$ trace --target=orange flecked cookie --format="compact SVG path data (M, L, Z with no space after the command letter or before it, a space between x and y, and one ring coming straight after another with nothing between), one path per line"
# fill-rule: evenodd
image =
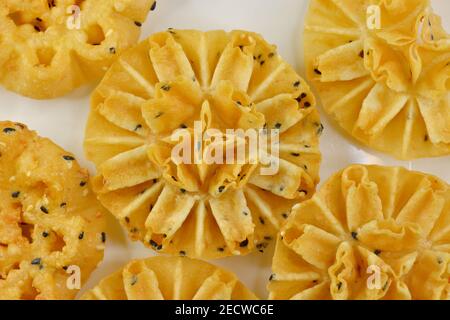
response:
M106 239L104 217L106 213L96 199L88 183L89 179L87 171L79 167L74 157L47 139L39 137L36 133L29 130L22 124L9 122L0 122L0 299L73 299L78 291L72 289L69 271L81 272L79 281L83 284L102 259ZM79 280L74 278L75 285Z
M10 90L26 96L38 99L55 98L66 94L81 85L101 77L120 53L138 41L142 24L145 20L149 11L154 8L155 0L48 0L0 0L0 84Z
M157 33L122 55L109 71L92 96L91 110L86 130L85 149L87 156L97 166L97 174L94 178L94 189L103 205L108 208L128 231L132 240L140 240L153 249L172 254L183 252L188 256L206 259L243 254L256 250L263 251L284 221L292 205L312 196L319 179L318 173L321 159L319 137L323 129L315 103L315 99L307 84L276 52L276 48L268 43L258 34L242 31L212 31L208 32L170 29L166 32ZM247 157L241 162L219 164L203 161L192 163L176 162L171 154L178 142L171 141L174 131L195 138L195 123L201 123L200 139L193 148L207 154L216 142L203 136L210 128L235 139L245 147L249 145L248 140L241 139L229 129L265 132L279 130L279 166L275 173L263 174L260 169L265 168L259 156L253 163Z
M398 0L394 1L378 0L311 0L305 23L304 40L305 59L308 78L314 83L326 112L331 115L342 128L363 144L401 159L442 156L450 154L450 108L448 102L450 66L450 37L441 26L441 19L433 13L428 0ZM378 18L381 25L376 25Z
M268 287L271 299L387 299L391 300L416 299L450 299L450 186L436 177L395 167L353 165L331 177L311 199L295 207L287 222L281 230L281 237L278 241L272 265L273 273Z

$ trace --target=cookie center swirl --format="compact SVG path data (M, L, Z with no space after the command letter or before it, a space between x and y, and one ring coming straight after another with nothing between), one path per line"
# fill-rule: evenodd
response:
M270 154L281 124L272 124L273 128L269 129L264 114L257 111L247 94L234 90L232 83L228 81L221 81L217 87L203 92L196 82L186 79L181 79L174 82L159 85L155 99L144 106L145 119L152 132L160 136L150 138L148 153L150 161L163 172L163 178L169 183L185 191L219 196L230 187L238 188L246 184L253 171L261 164L261 159L264 155L271 156L276 161L276 155Z

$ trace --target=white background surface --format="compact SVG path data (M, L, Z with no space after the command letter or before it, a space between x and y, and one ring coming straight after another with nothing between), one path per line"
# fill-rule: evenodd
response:
M156 11L150 13L147 22L143 25L141 38L145 38L152 33L164 30L170 27L181 29L199 29L203 30L216 29L245 29L261 33L268 41L277 45L279 49L279 53L303 75L302 38L303 17L307 6L307 0L158 0ZM38 131L40 135L48 137L67 150L74 152L81 164L90 168L92 173L93 167L85 160L82 148L84 128L89 108L89 93L93 90L94 85L83 87L66 97L48 101L36 101L21 97L0 88L0 120L9 120L21 122ZM323 154L321 177L323 182L334 172L352 163L398 165L436 175L450 183L450 157L431 159L423 159L410 162L397 161L389 157L364 148L348 137L344 137L337 128L330 124L322 110L320 110L325 128L321 141L321 147ZM93 275L84 289L93 287L100 279L121 267L132 258L142 258L154 255L152 251L141 244L129 242L114 218L110 218L109 237L104 261ZM233 270L246 285L262 298L267 297L266 286L270 273L270 266L273 248L263 254L257 253L244 257L233 257L211 262ZM442 16L447 30L450 31L450 0L432 0L433 6L436 12Z

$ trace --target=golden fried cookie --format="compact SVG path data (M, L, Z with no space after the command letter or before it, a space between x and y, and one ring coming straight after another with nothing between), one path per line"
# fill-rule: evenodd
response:
M450 66L450 38L441 25L441 19L433 13L428 0L365 0L361 1L345 0L311 0L305 23L304 40L304 49L308 78L314 83L326 112L331 115L342 128L362 143L370 147L402 159L442 156L450 154L450 109L448 101Z
M145 20L150 9L154 9L155 0L26 0L0 0L0 75L0 84L10 90L26 96L38 99L55 98L66 94L81 85L100 78L120 53L138 41L142 24Z
M104 230L104 211L90 189L87 171L79 167L74 157L47 139L39 137L35 132L28 130L23 124L8 122L0 122L0 299L73 299L77 292L76 287L79 280L83 284L102 259L106 238Z
M184 253L188 256L206 259L247 253L253 250L263 251L284 221L292 205L311 196L319 179L318 174L321 157L318 144L323 127L316 109L314 97L305 81L278 55L274 46L267 43L258 34L242 31L214 31L206 32L170 29L166 32L157 33L122 55L109 71L92 96L91 110L86 130L85 149L88 158L96 164L97 174L94 178L94 188L101 202L118 218L133 240L141 240L148 246L159 251L174 254ZM217 140L225 138L224 149L236 151L238 144L246 150L250 148L250 140L239 136L237 130L262 133L268 136L277 131L279 140L279 157L269 157L278 160L278 168L272 172L263 172L267 165L262 156L253 158L248 153L239 161L226 161L226 150L216 151L220 144ZM173 155L180 143L172 137L179 133L189 137L188 147L201 156L199 161L178 161ZM218 139L204 137L210 129L225 137ZM207 161L209 152L219 155L219 161Z
M295 207L287 222L281 230L281 237L277 242L272 268L273 272L268 287L271 299L395 299L450 299L450 186L434 176L395 167L353 165L331 177L311 199Z
M94 288L81 297L85 300L257 300L256 296L240 282L236 275L206 262L185 257L167 257L159 256L143 260L135 260L130 262L121 270L105 278Z

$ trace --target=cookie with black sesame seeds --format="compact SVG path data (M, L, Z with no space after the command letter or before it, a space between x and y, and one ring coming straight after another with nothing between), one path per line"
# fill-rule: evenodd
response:
M245 31L202 31L170 29L151 36L125 53L114 63L92 95L90 112L85 135L85 153L97 166L97 174L93 179L94 189L103 205L108 208L129 232L130 239L139 240L156 251L173 254L183 251L187 256L204 259L246 254L260 249L255 247L267 236L274 236L285 220L283 215L296 203L311 197L319 180L320 153L319 138L323 129L314 97L308 85L277 52L276 47L268 43L258 34ZM182 131L195 141L195 126L202 122L201 140L191 144L193 150L211 150L212 143L202 133L209 130L226 134L230 140L237 140L241 131L260 134L279 132L279 154L274 156L279 162L279 168L273 174L263 174L265 166L260 156L255 162L246 153L243 163L222 158L212 163L176 163L171 155L176 146L172 139L174 133ZM258 152L268 151L261 148Z
M79 86L100 78L118 55L138 41L142 25L151 9L155 9L155 0L48 0L0 0L0 27L2 31L0 39L0 84L10 90L25 96L37 99L55 98L66 94Z
M398 0L394 1L372 0L348 1L310 0L308 11L305 18L304 41L304 51L307 76L315 86L325 111L351 136L365 145L403 160L431 157L445 156L450 154L450 112L448 93L450 88L450 36L443 28L441 18L432 11L430 0ZM372 8L378 9L372 14L368 14Z
M186 257L168 257L158 256L147 259L130 261L124 268L100 281L98 285L85 293L81 299L86 300L211 300L254 300L258 299L233 273L200 260L191 259Z
M69 270L80 270L75 275L83 284L102 259L106 240L105 225L105 211L97 200L88 183L89 179L87 170L80 168L74 156L60 148L48 139L40 137L24 125L18 123L2 121L0 125L0 299L73 299L78 291L67 285L70 275L65 271L71 266L75 267Z
M428 174L412 171L399 167L352 165L333 175L311 199L294 207L286 223L280 230L272 263L272 273L268 286L271 299L329 300L450 300L450 187L446 182Z

